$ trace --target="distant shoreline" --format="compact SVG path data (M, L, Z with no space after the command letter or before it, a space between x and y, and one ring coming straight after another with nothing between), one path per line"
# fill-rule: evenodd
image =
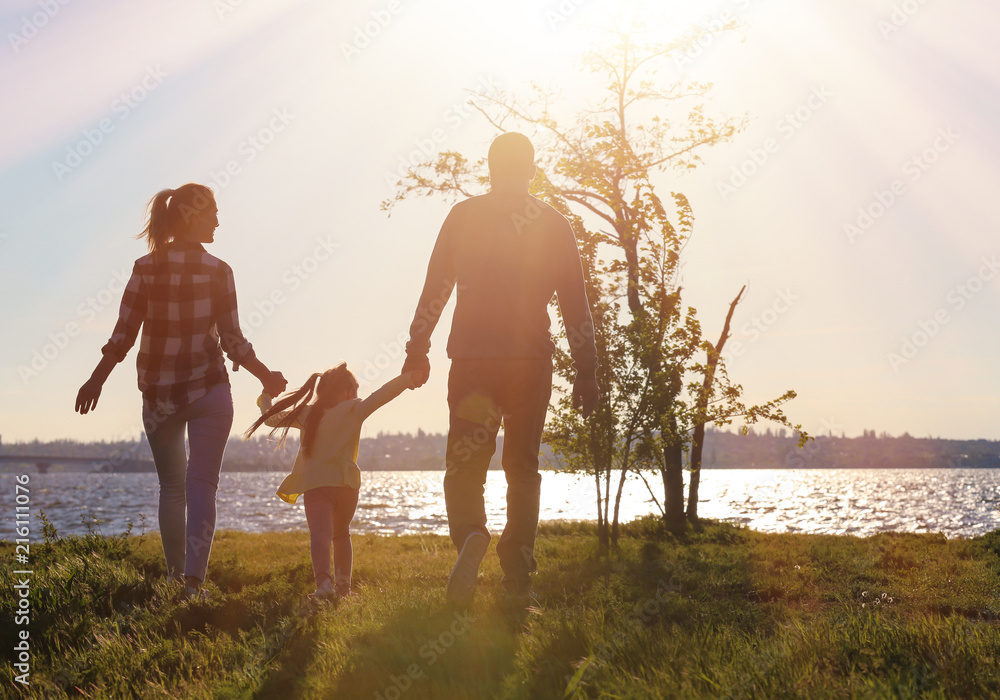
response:
M706 470L739 469L938 469L961 468L1000 469L1000 441L915 438L906 434L898 437L867 431L859 437L818 436L800 449L796 438L783 430L743 435L738 432L707 430L701 467ZM70 440L6 444L0 445L0 473L8 472L10 464L47 464L52 471L152 472L153 468L148 443L141 439L113 443L99 442L84 443ZM381 434L360 440L358 462L364 471L444 471L447 435L418 432L414 434ZM227 446L223 472L288 471L294 460L299 444L291 438L282 450L275 450L275 443L265 438L246 440L232 436ZM539 457L542 467L560 465L560 461L544 443ZM490 468L499 469L503 443L501 433ZM72 469L60 468L60 464L82 466Z
M998 470L1000 466L941 465L912 467L902 466L829 467L817 466L799 466L703 467L701 471L838 471L883 471L916 470L938 471L947 470ZM83 474L87 473L102 474L155 474L155 469L151 461L147 467L132 469L103 469L79 467L75 468L52 468L41 472L29 457L23 462L10 462L0 465L0 475L27 474ZM267 473L284 474L288 472L288 468L258 468L253 465L229 464L223 463L222 473ZM445 468L414 467L410 468L366 468L361 464L361 472L446 472ZM541 467L540 472L562 472L567 470ZM502 467L491 466L489 471L502 471ZM647 470L647 474L659 474L654 470ZM589 472L578 472L585 477ZM57 466L62 466L57 462L53 462Z

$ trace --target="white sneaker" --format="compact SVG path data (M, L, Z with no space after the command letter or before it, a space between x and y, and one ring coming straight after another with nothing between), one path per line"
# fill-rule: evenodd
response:
M462 547L447 583L447 596L449 601L455 604L464 606L470 604L475 591L479 568L490 544L490 537L480 532L473 532L466 539Z
M201 603L208 602L209 596L207 592L202 588L197 588L185 585L184 594L186 599L190 602L199 602Z
M312 600L333 600L335 597L335 592L333 584L328 578L319 586L316 589L316 590L307 597Z

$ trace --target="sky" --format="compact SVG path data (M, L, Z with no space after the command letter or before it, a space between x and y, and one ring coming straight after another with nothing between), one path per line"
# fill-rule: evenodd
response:
M434 197L405 200L387 216L380 208L401 165L446 149L480 158L497 132L467 105L469 91L494 86L522 95L532 82L562 90L561 114L601 96L601 83L586 72L580 55L634 4L604 0L527 1L389 0L364 1L128 0L7 0L0 8L0 134L0 439L133 440L142 430L133 351L108 379L96 411L84 417L72 411L76 392L92 371L116 320L122 285L146 245L138 239L148 201L158 190L194 181L215 190L221 223L209 251L234 267L244 331L263 361L294 385L343 359L356 370L363 395L395 376L433 242L450 204ZM685 192L695 212L694 234L684 253L682 279L687 303L697 307L707 338L717 338L730 300L747 284L727 348L729 372L751 402L797 391L785 413L813 434L858 435L864 430L926 437L999 439L1000 244L995 210L1000 179L1000 56L994 47L1000 7L985 2L732 0L692 3L665 0L642 7L646 22L667 40L694 23L742 22L742 31L713 35L701 49L661 67L660 79L692 78L714 84L705 108L711 115L747 115L748 127L731 142L703 151L700 168L656 174L659 193ZM447 333L452 301L432 339L432 376L423 389L405 394L369 418L363 433L446 431ZM260 383L243 370L231 375L236 411L234 434L253 422Z

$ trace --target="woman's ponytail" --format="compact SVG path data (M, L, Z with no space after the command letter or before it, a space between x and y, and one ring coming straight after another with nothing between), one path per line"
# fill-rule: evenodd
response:
M166 189L157 193L150 201L148 207L149 214L146 225L138 237L146 239L150 252L154 254L162 249L171 238L168 223L168 200L173 196L175 191L171 189Z
M181 229L189 224L191 214L206 208L214 203L214 196L210 188L196 183L188 183L176 189L163 189L150 200L148 207L148 216L145 227L137 237L146 239L150 252L154 254L163 251L167 243L176 236Z

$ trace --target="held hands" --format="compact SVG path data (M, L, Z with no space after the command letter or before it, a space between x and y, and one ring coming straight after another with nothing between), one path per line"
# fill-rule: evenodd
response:
M573 408L579 410L584 419L588 418L597 406L601 398L600 387L594 373L577 374L573 387Z
M77 396L75 406L76 411L83 415L96 408L103 387L103 383L91 378L80 389Z
M263 392L274 398L284 392L287 385L287 381L279 371L272 371L265 380L262 381Z
M401 374L412 372L412 384L411 389L417 388L425 384L429 377L430 367L429 358L425 355L408 355L401 370Z

